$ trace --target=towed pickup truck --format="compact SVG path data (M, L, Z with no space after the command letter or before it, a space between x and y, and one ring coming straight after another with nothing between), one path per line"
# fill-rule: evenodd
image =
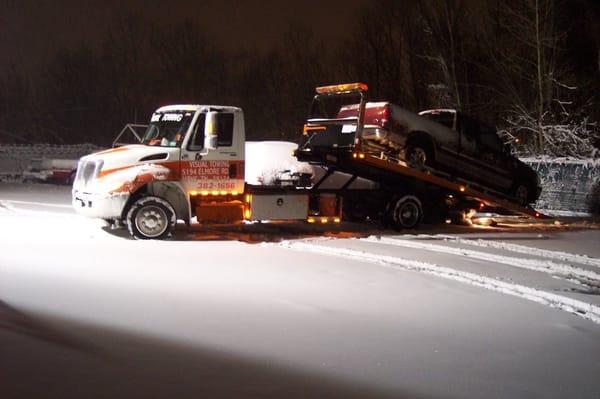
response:
M535 202L541 193L540 180L533 170L510 153L510 148L502 143L495 130L482 124L455 109L438 109L422 111L418 115L389 102L367 102L364 106L363 123L361 137L372 151L382 153L391 158L405 160L410 166L421 169L430 168L460 178L470 180L515 199L519 204L524 205ZM337 108L336 115L331 115L331 104L326 104L328 100L316 95L311 112L312 121L330 118L341 120L356 117L359 111L359 104L350 104ZM342 128L342 133L356 130L356 126L346 125Z

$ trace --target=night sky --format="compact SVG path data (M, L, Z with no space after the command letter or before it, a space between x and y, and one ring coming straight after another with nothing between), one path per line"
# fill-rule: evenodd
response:
M276 45L280 37L292 23L309 27L326 41L338 39L345 36L352 29L353 15L362 4L366 4L369 0L306 0L299 2L272 0L254 1L222 0L187 1L135 0L123 1L117 0L57 1L1 0L0 23L0 68L4 69L14 66L23 71L32 72L48 60L60 47L77 45L82 42L97 44L111 29L112 21L119 16L134 16L150 23L169 24L189 18L200 23L204 31L223 49L234 51L241 47L264 50Z

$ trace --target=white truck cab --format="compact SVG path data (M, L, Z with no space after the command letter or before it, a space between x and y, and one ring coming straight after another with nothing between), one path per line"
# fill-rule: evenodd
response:
M178 218L189 224L193 215L204 220L224 220L242 219L246 210L243 199L244 189L244 159L245 137L243 111L238 107L203 105L174 105L159 108L153 114L141 144L119 147L96 153L81 158L73 186L73 205L77 212L84 215L114 221L125 221L132 235L137 238L162 238L170 234ZM195 197L208 199L194 201Z

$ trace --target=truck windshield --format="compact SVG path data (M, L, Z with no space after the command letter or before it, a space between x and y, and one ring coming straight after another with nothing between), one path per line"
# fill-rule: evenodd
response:
M179 147L188 129L193 117L194 113L187 111L169 111L167 112L156 112L152 115L150 123L142 139L142 144L153 146L172 147Z

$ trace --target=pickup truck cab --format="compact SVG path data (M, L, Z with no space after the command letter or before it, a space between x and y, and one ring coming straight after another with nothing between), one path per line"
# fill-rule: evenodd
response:
M420 139L407 142L405 157L410 164L417 165L429 165L491 187L513 197L522 205L533 202L538 198L541 191L540 182L536 173L532 169L510 153L510 148L501 141L495 130L454 109L434 109L420 112L420 116L436 122L437 126L426 130Z

